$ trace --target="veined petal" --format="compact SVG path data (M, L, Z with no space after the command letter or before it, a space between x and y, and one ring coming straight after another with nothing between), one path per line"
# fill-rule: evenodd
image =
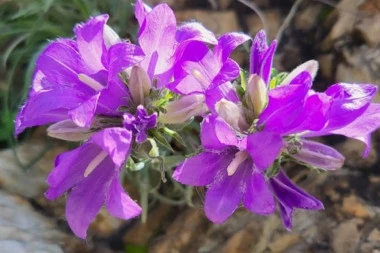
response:
M275 160L280 153L283 146L283 142L281 136L275 133L267 132L258 132L248 135L247 140L247 151L251 156L256 167L260 170L264 170L268 168Z
M74 29L77 39L77 43L79 52L83 60L86 65L91 71L91 73L95 73L105 69L108 66L104 66L107 51L106 47L104 43L104 27L108 19L108 15L104 15L100 15L95 17L91 17L86 23L76 25Z
M106 151L114 163L118 168L122 166L126 159L129 154L132 138L132 133L124 128L118 127L111 128L107 128L96 133L91 137L91 140L105 151Z
M64 120L56 123L47 128L47 134L51 137L63 140L72 141L83 141L88 139L92 134L92 133L91 129L87 128L78 127L73 121L69 120Z
M205 201L204 205L205 213L208 218L215 223L221 223L225 221L229 217L230 217L240 204L242 197L246 190L246 187L244 178L247 172L241 165L232 176L227 176L227 169L222 169L218 171L214 181L210 186L209 184L205 197Z
M82 94L78 94L76 90L71 88L66 88L62 87L61 89L56 89L45 91L33 93L30 94L28 99L21 109L19 113L16 118L15 129L15 135L19 134L24 131L26 127L38 126L43 125L54 122L58 122L62 120L68 119L68 111L78 106L84 102ZM52 103L52 99L54 99L54 103Z
M214 150L221 150L229 146L237 146L238 140L234 131L223 119L215 115L214 115L204 118L201 127L201 136L202 146L207 149Z
M118 78L118 74L123 70L134 65L144 59L144 54L141 48L131 43L122 42L114 45L109 48L108 55L109 74L109 78Z
M67 191L79 182L84 179L84 173L87 167L91 162L102 150L96 145L90 142L86 142L85 144L73 150L58 155L55 161L55 167L48 176L47 181L49 188L45 194L48 199L52 200L57 198Z
M254 172L246 178L247 188L245 192L243 202L245 207L252 212L263 215L268 215L274 213L275 209L275 203L273 195L269 188L269 184L261 173Z
M338 169L342 167L344 162L344 156L342 155L336 150L326 145L316 142L308 140L302 140L302 146L299 152L295 154L291 154L291 156L302 162L317 168L328 170L333 170Z
M176 32L176 20L173 12L167 4L159 4L146 14L144 23L140 30L138 38L139 44L143 50L146 56L141 63L143 68L147 71L151 79L154 75L163 73L172 68L173 63L171 59L174 53L175 46L176 42L175 38Z
M380 127L380 104L371 103L365 111L351 123L347 125L329 132L329 134L338 134L343 135L350 138L358 139L366 144L366 148L363 154L364 157L368 155L370 150L371 139L370 138L370 134Z
M328 124L326 128L333 130L334 129L340 128L352 122L365 111L368 107L371 101L376 93L377 89L375 85L367 84L353 84L339 83L331 86L326 90L325 94L331 97L331 106Z
M129 196L124 190L117 177L115 176L112 180L111 184L110 184L105 203L108 210L111 215L118 218L125 219L130 219L135 217L139 215L142 210L140 206L135 202Z
M213 78L212 83L212 87L214 87L218 86L223 83L231 81L238 77L240 73L240 68L238 64L233 60L231 59L227 59L223 64L218 74Z
M135 16L138 22L140 27L142 26L146 16L152 9L141 0L136 0L135 11Z
M226 33L219 37L218 42L214 49L214 53L216 57L223 62L227 60L229 56L235 48L247 41L251 39L248 35L241 33L233 32L231 33Z
M93 118L94 118L98 100L100 95L100 93L98 93L87 100L81 104L77 107L69 111L68 114L70 118L74 123L80 127L90 128Z
M234 156L234 152L230 152L228 150L219 153L207 152L203 152L195 156L186 159L183 163L178 166L174 172L173 177L176 180L181 183L194 186L203 186L207 185L211 183L215 180L216 173L220 170L227 170L227 166L229 165L232 160Z
M281 216L285 227L290 230L292 226L292 218L293 210L296 208L312 210L319 210L324 208L322 203L317 199L310 195L294 184L290 180L283 171L279 171L281 172L275 177L270 179L270 183L272 190L276 197L279 203L280 207Z
M181 43L189 41L199 41L210 44L215 44L219 43L215 36L214 33L204 27L201 23L195 22L188 22L181 25L177 28L176 37L177 42Z
M80 182L77 186L73 188L68 197L66 204L66 217L70 227L75 234L82 239L86 239L87 229L96 216L105 201L108 187L115 174L114 164L110 158L105 158L89 176Z

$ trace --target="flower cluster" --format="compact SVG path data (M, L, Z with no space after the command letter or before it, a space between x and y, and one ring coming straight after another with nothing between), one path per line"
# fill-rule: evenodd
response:
M190 22L177 25L173 11L164 3L151 9L141 1L136 0L135 15L139 25L138 46L122 39L107 24L108 15L95 16L74 28L75 39L58 39L49 43L37 60L29 97L16 118L16 135L29 127L51 124L47 130L49 136L70 141L82 142L77 148L59 155L47 180L49 187L45 196L52 201L67 192L66 217L71 228L78 237L85 238L89 226L103 205L115 217L129 219L139 215L142 209L123 189L121 174L132 163L140 162L138 155L132 155L147 142L163 142L157 135L162 129L180 135L169 128L175 125L183 126L196 116L202 119L200 127L201 146L186 148L201 151L181 162L172 175L175 180L186 185L207 187L204 204L206 216L213 222L224 222L241 204L250 211L260 215L270 215L278 207L285 227L291 230L293 210L297 208L314 210L323 209L323 203L291 182L282 167L285 162L293 161L313 169L334 170L343 166L344 157L335 149L310 139L310 137L337 134L360 140L367 144L363 156L370 152L370 133L380 126L380 104L371 103L376 91L376 85L338 83L331 86L324 92L317 92L311 89L318 67L317 61L308 61L289 73L278 73L271 68L276 48L275 40L268 46L265 31L260 31L252 41L249 72L244 72L230 55L238 46L251 40L248 35L232 32L217 37L198 22ZM167 152L157 153L156 157L165 158Z

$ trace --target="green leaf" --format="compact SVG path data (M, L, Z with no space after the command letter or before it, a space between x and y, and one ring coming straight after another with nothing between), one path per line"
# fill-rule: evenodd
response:
M127 243L125 247L125 252L128 253L148 253L148 247L147 245L143 245L137 244Z

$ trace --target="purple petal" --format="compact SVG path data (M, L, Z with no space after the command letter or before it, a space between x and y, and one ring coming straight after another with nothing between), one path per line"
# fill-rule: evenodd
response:
M201 136L202 146L207 149L214 150L221 150L229 146L237 146L238 140L234 131L223 119L215 115L204 118L201 127Z
M16 118L15 129L15 135L19 134L24 131L25 128L34 126L38 126L54 122L58 122L62 120L68 119L68 111L72 109L73 107L78 106L83 102L83 97L77 95L75 90L68 88L62 88L58 90L53 90L31 94L25 104L21 109L19 113ZM52 103L52 98L54 98L54 103Z
M142 26L146 16L152 9L141 0L136 0L135 11L135 16L138 22L140 27Z
M328 132L331 134L338 134L343 135L350 138L358 139L366 144L366 148L363 156L368 155L370 150L369 148L371 143L370 136L371 133L380 127L380 104L371 103L365 111L351 123L338 129Z
M109 48L108 55L109 75L109 79L115 77L113 78L118 78L117 75L123 70L134 65L144 59L144 54L141 48L131 43L122 42L124 43L119 43L114 45Z
M201 93L205 90L204 89L203 85L192 75L187 75L183 78L181 78L176 80L172 82L167 85L167 88L176 93L180 94L187 95L195 93Z
M82 127L89 128L95 115L96 108L100 93L98 93L86 101L81 104L77 107L69 111L68 114L73 122L80 127Z
M376 93L377 88L373 85L369 84L353 84L339 83L331 86L326 90L325 94L332 98L330 113L330 119L327 128L331 129L335 128L339 128L344 126L348 124L354 120L366 110L370 103Z
M336 150L326 145L317 142L306 140L302 140L302 147L300 151L295 154L291 154L291 156L302 162L317 168L328 170L333 170L338 169L342 167L344 163L344 156L342 155Z
M142 210L140 206L136 202L132 200L129 196L124 190L119 181L117 177L114 177L109 187L108 194L107 192L106 206L110 214L118 218L125 219L130 219L135 217L140 214Z
M235 173L231 176L227 176L227 170L223 169L219 170L213 183L209 186L205 196L205 201L204 205L205 213L208 218L215 223L221 223L225 221L229 217L230 217L240 204L241 200L246 188L245 183L244 176L246 175L247 171L240 166Z
M249 176L247 178L247 189L245 193L243 202L245 207L252 212L263 215L268 215L274 213L275 209L275 203L273 195L269 188L268 183L265 178L261 173L254 172Z
M269 91L268 95L269 95L268 105L264 111L260 115L258 125L264 126L266 131L271 131L279 133L286 133L297 127L303 122L304 118L299 116L304 112L304 102L307 97L307 94L311 86L312 79L309 73L303 72L297 77L300 81L299 84L295 84L279 86Z
M239 100L233 85L229 82L226 82L222 84L217 86L218 87L208 89L205 93L206 103L208 107L211 112L216 113L215 108L216 103L220 101L221 99L225 99L229 101L237 103Z
M114 127L112 128L107 128L96 133L91 137L91 140L105 151L111 158L117 167L121 167L124 162L129 154L131 145L132 135L130 131L120 127Z
M219 72L214 78L212 81L212 87L215 87L226 82L232 81L233 80L239 76L240 72L240 68L238 64L233 60L232 59L228 59L223 63L222 67Z
M207 152L203 152L195 156L186 159L183 163L178 166L174 172L173 177L176 180L181 183L194 186L204 186L209 184L213 182L215 178L216 174L219 170L223 170L227 171L227 167L230 163L234 157L235 152L231 152L227 151L220 153Z
M164 4L158 5L148 13L146 15L144 24L141 28L138 38L139 44L143 50L146 56L141 65L148 73L151 78L155 75L163 73L171 69L173 63L171 59L173 55L176 42L175 38L176 30L176 20L173 12L168 5Z
M177 42L182 43L188 41L199 41L210 44L215 44L219 43L215 36L214 33L204 27L201 23L195 22L188 22L179 26L176 33L176 38Z
M251 156L256 167L261 170L267 169L275 160L280 153L283 146L283 142L281 136L275 133L267 132L255 132L257 133L250 134L247 138L247 151Z
M317 199L310 195L294 184L289 179L284 172L280 171L280 173L275 177L270 179L270 184L273 191L278 201L280 206L280 210L283 222L285 227L290 230L292 226L292 217L293 209L296 208L312 210L319 210L324 208L322 203Z
M105 201L109 183L115 175L115 169L111 159L105 158L89 176L80 182L77 186L73 188L68 197L66 204L66 217L70 227L75 234L82 239L86 239L87 229L96 216Z
M231 33L227 33L222 35L218 40L218 44L215 46L214 51L215 56L218 57L219 60L223 61L223 62L227 60L229 56L235 48L247 41L251 39L248 35L241 33L233 32Z
M268 84L270 76L274 54L276 49L277 44L274 40L268 48L266 34L264 30L260 30L257 34L254 39L251 50L250 61L250 73L259 75L263 79L266 84Z
M52 170L47 179L47 183L49 184L49 188L45 194L46 197L51 200L58 198L61 195L79 182L84 179L84 173L88 165L102 150L98 147L92 143L88 142L87 143L71 151L65 152L56 157L54 170Z
M95 17L91 17L86 23L82 24L78 24L74 29L77 39L78 50L79 50L81 57L88 68L94 73L105 69L104 63L107 51L104 41L103 35L104 27L108 19L108 15L100 15Z

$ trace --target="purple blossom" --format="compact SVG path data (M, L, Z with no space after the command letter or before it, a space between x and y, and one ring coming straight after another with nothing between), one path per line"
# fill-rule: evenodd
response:
M176 180L182 183L195 186L207 186L208 189L205 197L205 212L207 217L214 222L220 223L225 221L235 210L242 201L246 208L255 213L265 215L273 213L275 209L275 204L273 196L262 172L262 166L268 165L280 152L282 144L281 140L275 140L269 135L256 140L259 143L264 143L267 145L248 145L246 137L237 138L236 133L224 120L219 117L213 115L205 118L202 124L201 133L202 146L206 149L202 153L187 159L177 167L173 176ZM260 164L255 164L257 159Z
M71 228L78 237L85 239L88 228L104 203L110 214L118 218L127 219L133 218L141 213L141 208L127 195L119 181L119 174L125 159L130 152L131 132L123 128L106 128L105 129L96 133L87 141L81 146L73 150L60 154L56 159L54 168L47 179L49 188L45 195L48 199L53 200L70 190L66 205L66 217Z
M147 138L147 130L155 127L157 123L157 113L152 113L154 114L149 115L145 108L141 105L137 106L137 111L135 116L129 113L124 114L123 119L124 117L123 123L124 127L132 132L136 137L136 142L139 143L143 143Z
M189 119L193 116L205 114L208 111L215 111L215 106L216 102L223 98L236 102L239 100L230 82L232 80L239 76L240 68L236 62L228 57L236 47L250 39L249 36L239 33L229 33L221 36L212 52L205 43L197 41L192 41L187 43L177 51L175 56L176 62L174 69L174 81L168 84L168 88L176 93L183 95L179 100L167 106L167 112L160 117L160 121L166 123L181 123ZM196 103L197 106L189 108L188 105ZM179 111L184 113L179 115Z

